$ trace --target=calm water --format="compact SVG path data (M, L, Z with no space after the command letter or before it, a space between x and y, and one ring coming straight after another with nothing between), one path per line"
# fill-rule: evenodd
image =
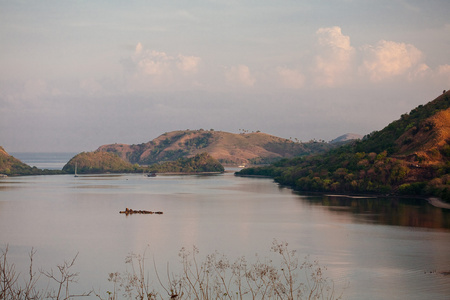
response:
M424 201L411 199L388 199L352 198L298 195L287 189L281 189L269 179L238 178L229 173L215 176L160 176L149 178L138 174L113 176L83 176L75 178L69 175L20 177L0 179L0 246L9 245L9 258L26 271L28 253L32 246L37 250L34 266L49 269L79 253L76 263L76 271L80 272L79 282L75 289L88 290L93 287L104 291L111 288L107 280L108 272L125 271L125 257L130 253L145 253L151 259L156 259L158 268L165 270L167 261L174 270L178 262L178 252L183 247L197 246L204 256L218 250L233 260L243 255L250 259L257 253L261 256L270 255L270 247L274 238L289 242L289 248L298 252L300 257L308 255L327 267L327 276L333 279L338 289L345 287L343 299L450 299L450 276L443 276L441 272L450 271L450 212L431 206ZM123 215L118 212L127 208L164 211L164 215Z
M33 167L34 166L41 169L57 170L61 170L68 161L78 153L63 152L53 153L42 153L20 152L14 152L16 153L11 153L11 155L25 163Z

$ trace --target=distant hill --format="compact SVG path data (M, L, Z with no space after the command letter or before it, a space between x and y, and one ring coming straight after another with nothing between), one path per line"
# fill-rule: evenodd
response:
M349 142L349 141L362 139L364 137L361 135L352 133L349 133L342 135L336 138L329 142L332 144Z
M265 168L253 168L241 170L237 175L265 175L274 177L277 182L304 191L318 191L352 193L374 193L429 196L433 195L450 202L450 90L425 105L421 105L390 124L382 130L370 133L362 139L332 150L325 154L281 161Z
M115 154L105 152L98 151L94 152L83 152L75 156L63 167L62 171L69 173L75 173L75 167L77 167L77 173L82 174L105 173L114 173L131 172L137 170L134 166L128 162L125 161Z
M167 161L172 161L182 157L192 157L199 153L206 152L223 164L235 165L246 164L256 164L269 163L287 157L292 157L317 153L323 153L334 147L328 143L312 141L305 143L298 142L282 138L259 132L235 134L227 132L210 130L181 130L165 133L150 142L136 145L116 144L106 145L99 147L97 151L101 151L114 153L130 163L137 163L143 165L147 165Z
M23 174L23 173L30 174L33 172L33 168L29 166L17 159L12 156L5 151L3 147L0 146L0 174L8 175L8 176L12 175L16 175Z
M0 174L9 176L30 175L42 175L59 174L63 173L59 170L50 170L44 169L46 170L39 169L35 167L32 167L15 158L6 152L4 148L0 146Z
M198 154L190 158L180 158L174 161L151 165L147 167L143 167L136 164L133 165L120 157L116 154L102 151L97 151L93 152L84 152L75 156L63 167L63 171L69 173L75 173L75 168L77 168L77 174L123 173L139 173L143 172L168 173L193 173L216 172L223 172L224 168L216 159L212 158L209 154L205 153Z

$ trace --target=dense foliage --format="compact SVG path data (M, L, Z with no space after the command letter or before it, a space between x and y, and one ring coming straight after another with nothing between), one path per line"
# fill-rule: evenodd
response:
M205 152L197 155L191 158L179 158L178 160L170 162L166 162L159 164L154 164L147 169L151 172L160 173L174 172L175 173L188 173L211 172L224 172L224 168L219 161L215 159Z
M97 152L83 152L79 154L74 157L63 167L63 171L69 173L74 173L77 167L77 173L83 174L104 173L123 173L137 171L139 166L131 164L123 160L115 154L107 152L95 151Z
M81 174L104 173L137 173L141 172L164 173L170 172L173 173L189 173L212 172L223 172L224 168L218 161L206 153L199 154L191 158L181 158L175 161L166 162L159 164L155 164L148 166L140 166L136 164L131 164L125 161L115 154L107 152L98 151L94 152L84 152L77 155L73 158L64 166L63 171L70 173L75 173L75 165L77 168L77 173Z
M442 110L449 109L450 105L450 99L446 94L424 106L420 106L411 111L411 115L403 115L400 120L393 122L381 131L373 133L363 139L330 151L325 154L285 159L266 167L243 169L237 175L245 176L252 175L273 177L279 183L303 191L350 193L372 193L410 195L434 195L450 203L450 148L449 141L444 141L444 146L428 149L434 158L432 163L423 160L413 161L406 155L399 154L399 138L409 129L413 134L421 129L431 131L435 123L430 121L430 117Z

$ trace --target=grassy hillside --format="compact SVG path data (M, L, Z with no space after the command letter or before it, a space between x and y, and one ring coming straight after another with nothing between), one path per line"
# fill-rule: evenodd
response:
M134 166L128 162L125 161L115 154L106 152L97 151L95 152L83 152L75 156L63 167L63 171L69 173L75 173L75 165L77 168L77 173L81 174L104 173L117 173L137 171L136 170L138 166Z
M167 161L172 161L184 157L192 157L201 153L206 152L223 164L258 164L274 162L282 158L326 152L334 146L327 143L313 141L306 143L295 142L291 140L281 138L259 132L235 134L221 131L190 130L167 132L166 133L147 143L135 145L117 144L113 144L101 146L97 151L102 151L114 153L131 163L137 163L143 165L147 165Z
M174 173L191 173L214 172L223 172L224 170L223 166L215 159L206 153L202 153L190 158L181 158L174 161L151 165L147 167L143 167L136 164L133 165L115 154L101 151L97 151L93 152L84 152L79 154L74 157L63 167L63 171L74 174L76 165L78 174L120 173L135 173L148 172L165 173L169 172Z
M155 164L150 166L146 168L149 172L156 173L168 173L166 172L175 173L206 173L217 172L221 173L224 172L224 168L219 161L210 156L208 153L204 152L205 153L198 154L191 158L179 158L178 160L170 162L166 162L159 164Z
M8 175L8 176L12 175L25 174L30 174L33 172L33 168L23 163L19 160L10 155L5 151L3 147L0 147L0 174Z
M283 160L268 167L246 169L241 171L237 175L264 175L274 177L277 182L304 191L320 191L350 193L382 193L412 195L433 195L450 202L450 91L425 105L421 105L390 124L382 130L367 135L363 140L332 150L326 154L292 159Z
M45 170L39 169L35 167L32 167L24 163L10 155L5 151L3 147L0 146L0 174L9 176L30 175L38 175L59 174L63 173L59 170Z

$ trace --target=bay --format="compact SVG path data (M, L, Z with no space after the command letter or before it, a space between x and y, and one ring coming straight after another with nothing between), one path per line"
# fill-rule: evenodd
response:
M74 291L83 291L93 288L104 292L112 287L107 280L109 272L124 272L125 258L131 253L146 254L148 269L152 273L154 259L158 270L164 274L168 263L171 270L177 271L180 248L198 246L202 257L217 250L233 260L244 255L250 260L257 254L261 257L270 257L270 248L274 240L289 242L290 250L296 250L301 260L305 255L326 267L326 275L334 281L337 291L343 291L343 299L447 299L450 294L450 277L441 273L450 271L450 241L449 210L434 207L420 199L366 198L298 194L276 185L272 180L236 177L231 173L211 176L159 176L151 178L138 174L129 174L75 177L68 175L13 177L0 180L0 246L9 248L8 256L25 274L28 263L28 253L32 247L37 250L34 263L37 268L49 269L78 255L74 269L79 273L79 282L74 287ZM127 215L118 213L126 208L162 211L163 215Z

